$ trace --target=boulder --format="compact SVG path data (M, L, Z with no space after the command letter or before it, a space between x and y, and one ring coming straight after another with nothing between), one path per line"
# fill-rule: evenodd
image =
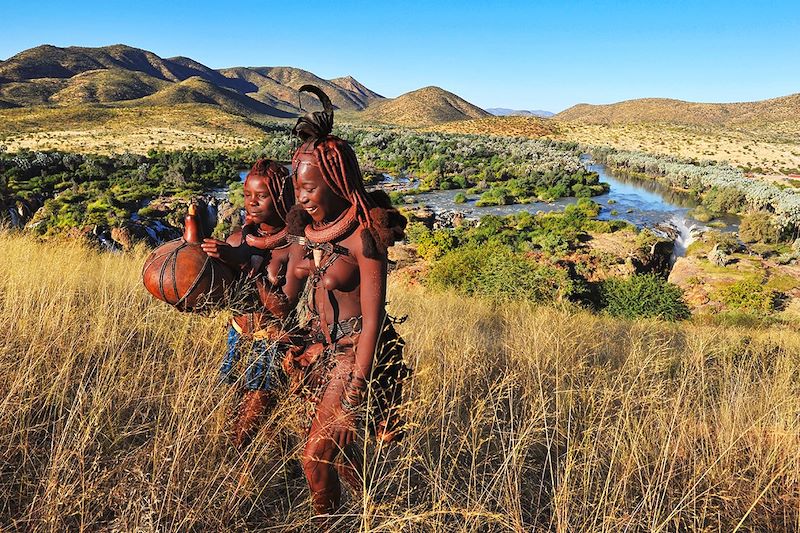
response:
M711 251L708 254L708 260L712 262L716 266L723 267L729 264L731 260L730 256L722 250L719 244L715 244Z
M133 239L131 234L128 228L122 227L113 227L110 234L112 239L116 242L120 244L122 248L126 250L130 249L133 245Z
M435 213L430 209L425 207L406 212L409 222L418 222L423 224L429 229L433 229L436 218Z

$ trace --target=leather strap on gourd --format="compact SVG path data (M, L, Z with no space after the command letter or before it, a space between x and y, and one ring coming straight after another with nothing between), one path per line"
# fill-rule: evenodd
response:
M207 255L200 270L183 296L179 296L179 290L177 286L177 257L180 251L188 246L188 243L182 238L175 240L180 241L179 245L169 252L161 266L159 273L158 289L163 301L169 302L165 289L165 276L168 266L171 267L172 289L177 300L173 305L180 309L185 309L184 305L187 299L199 284L209 264L211 258ZM212 268L211 273L212 274L211 287L214 287L214 271Z

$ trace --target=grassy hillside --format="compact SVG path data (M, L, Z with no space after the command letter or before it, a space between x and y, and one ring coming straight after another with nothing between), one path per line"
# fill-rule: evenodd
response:
M450 133L488 135L502 135L535 138L546 137L593 146L607 145L624 150L637 150L692 159L726 162L767 177L771 180L784 181L780 174L800 174L800 121L765 124L735 125L736 126L650 123L595 124L534 117L508 116L456 121L431 126L425 129Z
M249 144L263 136L263 130L254 122L242 116L224 112L214 105L197 103L195 104L160 105L129 107L109 107L101 105L78 105L59 107L15 108L0 110L0 143L10 151L26 148L40 150L55 149L91 153L131 152L146 153L150 148L179 149L188 147L203 148L232 148Z
M498 116L450 122L429 127L429 131L439 131L447 133L508 136L536 138L543 137L554 137L558 131L557 124L552 121L538 117L524 116Z
M611 320L571 309L514 304L500 305L404 285L395 279L389 289L390 312L410 318L398 328L408 341L407 358L417 371L408 389L410 431L403 444L379 451L367 446L369 479L364 500L347 501L338 525L349 531L603 531L796 530L798 525L800 462L800 385L797 378L800 337L796 332ZM119 255L94 253L73 242L46 245L13 234L0 233L4 259L0 267L0 438L3 454L0 525L20 530L300 530L308 526L308 495L297 461L299 440L289 435L297 426L296 407L284 401L272 418L273 432L263 431L248 452L241 455L229 449L224 433L232 392L216 384L216 370L224 344L224 315L201 317L180 314L151 300L138 279L145 251Z
M100 69L82 73L70 78L67 86L50 96L49 101L64 105L87 103L104 103L138 99L154 93L168 86L169 82L138 72L119 69Z
M179 66L148 51L120 44L110 46L93 48L87 47L70 47L62 48L49 45L43 45L23 51L0 64L0 78L16 81L43 78L68 78L89 70L117 68L141 72L166 81L178 81L182 79Z
M142 99L125 102L125 106L154 106L173 106L181 104L193 103L210 104L216 106L222 111L247 117L255 118L259 115L284 118L295 117L292 113L282 112L275 108L244 95L217 86L199 77L193 77L176 84L171 84L158 92Z
M756 102L729 103L699 103L668 99L651 98L625 101L607 105L578 104L554 116L562 138L595 145L607 144L619 149L632 149L677 156L730 162L746 169L754 169L756 174L776 175L800 173L800 93Z
M207 95L212 89L217 93L234 92L245 114L268 114L278 117L299 113L297 89L305 83L313 83L327 92L339 109L359 110L384 98L349 76L326 81L309 72L291 67L238 67L214 70L188 57L161 58L152 52L124 45L100 47L59 47L43 45L19 53L5 61L0 61L0 100L14 106L59 105L94 102L104 103L138 99L151 95L164 101L164 96L154 96L159 91L171 86L169 100L175 103L216 102L220 97L203 99L193 92L185 91L184 83L190 81L196 86L200 81L209 86L201 91ZM304 110L319 103L307 95L302 102Z
M584 123L605 124L662 122L675 124L728 125L751 123L795 121L800 120L800 93L791 95L754 102L730 103L699 103L660 98L648 98L631 100L605 105L578 104L555 115L556 120L575 121Z
M559 121L556 126L558 131L557 138L598 146L607 145L620 149L635 150L694 159L727 162L746 169L753 169L756 174L768 175L768 179L782 179L778 174L800 174L800 121L770 124L728 127L649 123L625 124L587 124Z
M410 126L428 126L444 122L487 117L491 116L489 113L473 105L454 94L437 87L426 87L421 89L407 93L393 99L373 105L363 113L363 120Z

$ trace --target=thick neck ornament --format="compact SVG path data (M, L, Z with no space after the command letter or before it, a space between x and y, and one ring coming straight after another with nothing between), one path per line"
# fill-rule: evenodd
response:
M323 243L336 241L349 233L357 227L358 223L356 216L356 208L353 206L346 210L336 219L328 223L323 223L316 227L312 223L306 226L304 232L306 238L315 243Z

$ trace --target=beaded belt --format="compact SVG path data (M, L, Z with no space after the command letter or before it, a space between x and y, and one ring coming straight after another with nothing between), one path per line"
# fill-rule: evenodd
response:
M362 324L362 316L356 316L341 322L337 322L330 328L332 341L335 342L345 337L353 335L361 332ZM313 342L322 343L326 342L324 333L317 328L319 327L314 327L314 331L312 333L312 338Z

